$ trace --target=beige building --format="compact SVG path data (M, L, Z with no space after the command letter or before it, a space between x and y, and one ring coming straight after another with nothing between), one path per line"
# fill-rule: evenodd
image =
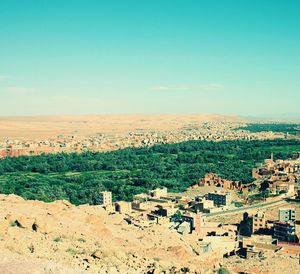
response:
M108 191L102 191L104 192L100 192L100 204L106 206L112 205L112 193Z
M149 202L145 201L145 202L137 200L134 200L132 203L132 209L137 210L143 211L150 210L152 208L152 204Z
M215 208L214 203L214 202L215 201L211 200L202 199L202 200L194 205L194 210L197 212L203 212L208 213L212 210L211 209Z
M157 198L158 199L162 197L167 197L168 195L168 191L166 187L162 187L164 188L157 188L153 190L149 191L149 195L153 198Z
M252 233L253 233L260 230L261 229L265 229L266 227L266 223L267 221L264 213L262 212L257 212L257 214L253 215L252 218Z
M267 224L267 220L264 212L259 211L255 214L253 215L249 215L246 211L243 215L243 219L240 223L240 235L246 236L250 236L254 233L263 231L263 230L268 228Z
M132 206L131 202L121 201L115 203L115 208L116 212L118 212L122 214L130 214L132 211Z

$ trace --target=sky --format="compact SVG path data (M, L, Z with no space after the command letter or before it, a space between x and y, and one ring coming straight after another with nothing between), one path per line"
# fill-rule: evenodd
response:
M0 0L0 116L29 115L154 113L215 113L246 116L279 116L300 117L300 1L293 0L98 0Z

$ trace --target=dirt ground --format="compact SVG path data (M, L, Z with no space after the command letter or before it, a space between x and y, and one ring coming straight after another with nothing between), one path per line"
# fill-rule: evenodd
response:
M44 116L10 117L0 117L0 141L7 138L36 139L41 139L55 137L60 134L67 135L85 136L99 133L114 134L121 134L133 131L154 131L175 130L191 124L195 124L203 122L230 121L239 122L240 118L233 116L211 115L198 114L190 115L149 115L141 114L131 115L96 115L74 116Z

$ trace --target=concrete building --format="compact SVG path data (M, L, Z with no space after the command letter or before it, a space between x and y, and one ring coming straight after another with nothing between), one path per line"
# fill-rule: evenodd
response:
M278 239L278 241L285 242L297 242L298 240L296 234L295 224L294 223L282 222L275 222L274 225L274 238Z
M148 201L149 197L149 195L144 193L140 193L142 194L137 194L133 196L133 200L136 201L144 202Z
M244 254L247 259L252 258L257 258L265 256L269 254L271 255L281 249L281 247L277 245L277 240L274 240L271 236L265 235L258 235L260 236L255 235L257 236L245 237L243 238L241 242L242 246L240 247L242 247L240 251L243 255Z
M206 243L210 243L210 246L211 250L218 253L223 257L229 256L235 254L235 253L238 248L238 243L237 241L226 236L206 236L199 240L200 245L202 245Z
M264 213L262 212L258 212L254 215L249 215L246 211L243 216L243 219L240 224L240 230L239 228L240 235L246 236L250 236L254 233L256 233L263 232L266 228L267 230L267 220Z
M169 217L175 214L177 210L174 206L175 205L168 205L164 206L158 205L156 206L156 210L153 211L154 214L165 217Z
M210 213L210 210L214 208L214 202L213 200L209 200L203 199L193 205L193 208L195 212L199 212Z
M184 222L188 222L190 225L190 232L191 234L193 230L194 231L199 234L201 232L201 228L203 225L203 218L201 213L189 213L191 212L183 214L182 215L182 219Z
M212 192L208 193L208 200L212 200L213 201L215 206L229 206L231 203L231 195L232 194L219 191L214 191L216 192Z
M159 199L159 198L163 197L167 197L168 195L168 191L166 187L162 187L164 188L157 188L153 190L149 191L149 195L153 198Z
M185 221L181 223L177 228L177 232L183 235L185 235L191 233L190 223Z
M296 213L295 208L280 208L279 211L279 222L294 222L296 219Z
M151 208L151 203L147 202L148 201L143 202L138 200L134 200L132 203L132 209L142 211L150 210Z
M257 212L257 214L253 215L252 218L252 233L259 232L257 231L263 230L267 228L267 220L264 213L262 212Z
M102 191L104 192L100 192L99 199L99 203L102 205L107 206L112 205L112 193L108 191Z
M130 214L132 211L132 206L131 202L121 201L115 203L115 208L116 212L118 212L122 214Z

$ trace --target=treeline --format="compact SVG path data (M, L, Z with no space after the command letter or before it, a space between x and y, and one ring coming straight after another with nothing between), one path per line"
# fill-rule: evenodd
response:
M28 199L38 199L46 201L52 201L58 199L66 199L75 204L80 204L84 203L97 204L99 191L108 190L113 192L115 200L130 200L133 194L140 193L156 187L165 186L176 192L182 191L199 180L208 172L213 172L225 178L233 180L239 180L245 183L252 182L251 169L258 163L269 157L272 151L275 158L285 159L289 157L292 150L300 150L300 141L294 140L241 141L234 141L213 142L203 141L191 141L175 144L156 145L148 148L128 148L116 151L104 153L96 152L75 153L45 154L37 156L24 156L16 158L5 158L0 161L0 193L14 193Z
M240 130L247 130L251 132L269 132L267 131L278 132L287 133L295 135L299 135L300 133L300 124L284 124L271 123L267 124L248 124L247 126L238 128Z

